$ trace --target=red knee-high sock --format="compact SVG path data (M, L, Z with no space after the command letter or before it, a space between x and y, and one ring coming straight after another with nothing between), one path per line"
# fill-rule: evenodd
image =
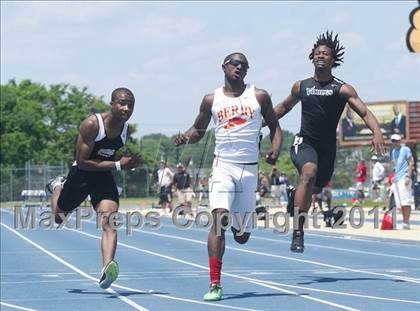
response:
M220 285L221 274L222 262L223 261L216 257L209 257L210 277L210 283L212 284L216 284Z

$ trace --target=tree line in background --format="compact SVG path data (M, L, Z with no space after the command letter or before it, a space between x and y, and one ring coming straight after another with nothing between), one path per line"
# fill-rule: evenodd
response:
M11 80L6 84L1 86L1 123L0 127L1 139L1 168L22 167L29 161L35 164L43 163L53 165L64 163L71 165L75 157L75 143L78 133L78 127L82 120L91 114L109 110L109 103L102 98L89 93L86 87L80 88L67 84L57 84L48 86L28 80L24 80L17 84L15 80ZM151 181L149 176L156 171L160 159L165 159L170 167L175 167L176 163L181 162L193 169L202 168L211 168L213 159L214 141L214 130L210 129L198 144L176 147L173 143L173 137L159 133L146 135L135 139L137 125L130 123L131 134L126 144L119 154L140 154L145 160L144 166L136 171L126 175L126 184L146 178L149 185ZM348 161L353 150L339 148L337 155L337 167L333 182L335 187L349 187L352 183L354 178L352 174L354 167L349 167ZM289 177L290 182L297 184L297 173L290 159L289 150L293 140L293 133L283 129L283 143L280 157L276 165L279 170L286 173ZM268 175L272 168L264 160L265 156L270 150L271 143L268 135L261 140L260 155L260 169ZM367 150L361 152L366 155Z

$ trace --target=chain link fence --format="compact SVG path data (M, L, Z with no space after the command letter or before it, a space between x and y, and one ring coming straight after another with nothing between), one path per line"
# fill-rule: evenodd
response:
M1 176L1 202L12 201L18 201L22 199L22 192L26 190L44 190L46 185L50 179L58 175L66 175L67 167L63 164L55 166L47 165L34 165L27 161L25 167L11 168L0 168Z
M44 191L47 183L53 178L59 175L67 175L69 167L63 164L59 165L34 164L27 162L25 167L11 168L1 168L1 202L8 202L24 200L24 195L29 191ZM144 165L133 171L129 171L125 170L120 173L115 173L115 179L118 187L122 187L121 197L149 197L158 196L160 189L156 187L157 175L157 171L158 167L148 167ZM203 168L202 169L192 167L187 170L192 179L192 187L198 189L198 180L202 177L208 176L210 169ZM169 168L175 173L177 168Z

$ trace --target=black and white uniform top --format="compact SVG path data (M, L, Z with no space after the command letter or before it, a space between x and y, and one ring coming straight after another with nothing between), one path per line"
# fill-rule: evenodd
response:
M111 139L106 136L106 133L103 119L101 114L97 113L96 116L98 120L99 128L98 134L95 139L95 143L94 148L89 158L91 160L100 160L105 161L114 160L115 154L117 150L124 146L126 142L127 138L128 127L128 123L124 123L124 125L119 136Z
M113 177L111 171L90 171L79 169L75 161L70 170L58 199L58 205L61 211L70 211L78 207L89 194L94 208L103 200L111 200L119 203L119 194ZM127 138L128 126L127 122L123 125L120 134L116 137L111 139L107 137L103 119L101 114L95 114L98 120L99 128L95 141L94 147L89 158L90 160L113 161L117 150L121 148L126 142Z
M323 143L321 144L335 143L336 139L336 130L338 122L346 104L346 99L339 94L341 87L346 83L341 80L334 77L329 81L322 82L318 81L312 77L301 81L300 86L299 95L302 105L302 114L300 134L304 141L311 143Z

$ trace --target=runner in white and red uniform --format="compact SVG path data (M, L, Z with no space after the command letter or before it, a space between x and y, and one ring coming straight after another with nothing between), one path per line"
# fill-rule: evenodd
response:
M241 53L233 53L226 57L222 65L225 76L225 84L203 98L199 113L192 127L186 133L177 135L175 139L175 144L195 143L203 137L209 123L212 118L216 126L215 133L216 141L213 168L209 188L209 201L214 221L208 237L208 249L210 272L210 291L204 295L204 300L220 300L224 296L220 283L222 260L225 248L225 230L220 227L220 221L227 226L229 214L232 221L231 226L236 241L242 244L248 242L252 225L252 213L255 209L255 192L257 185L258 168L257 168L259 152L258 148L259 138L263 117L269 128L272 144L272 151L267 155L266 160L269 164L274 165L278 157L281 143L281 131L274 113L270 97L266 91L244 82L249 66L246 57ZM249 223L239 225L238 218L244 220L247 213L251 216Z

